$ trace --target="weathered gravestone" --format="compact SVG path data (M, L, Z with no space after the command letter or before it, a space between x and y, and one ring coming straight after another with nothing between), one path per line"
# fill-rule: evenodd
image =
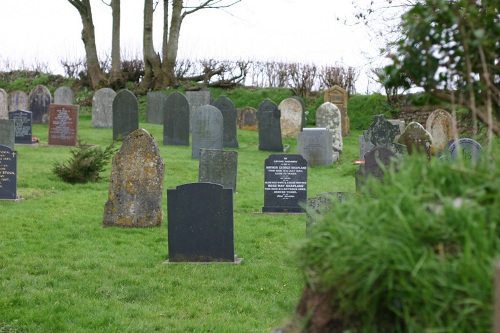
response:
M15 124L14 120L6 119L0 119L0 145L6 146L12 149L14 149L15 139Z
M302 118L301 129L302 129L306 127L306 105L304 100L299 96L294 96L290 97L296 100L301 104L302 108Z
M426 121L426 130L431 134L433 141L432 147L434 154L438 154L444 150L449 142L454 139L455 135L455 128L453 118L450 113L442 109L437 109L430 114Z
M222 185L210 183L193 183L178 186L174 189L167 189L168 223L168 242L169 262L221 262L238 263L242 261L235 256L234 249L233 193L231 189L224 189Z
M8 119L8 95L6 91L4 89L0 88L0 119Z
M14 120L14 128L15 144L32 144L32 112L23 110L16 110L18 111L9 112L9 119Z
M324 95L324 102L330 102L334 104L339 108L341 115L341 133L342 137L349 136L350 134L350 121L348 116L347 107L348 98L347 91L339 86L335 85L326 91Z
M309 236L312 230L316 225L318 223L323 220L323 218L332 208L332 203L336 201L340 203L352 199L356 197L354 193L350 192L329 192L327 193L321 193L312 198L308 198L307 201L306 213L307 217L306 226L306 236Z
M51 145L76 146L78 138L78 130L79 106L75 105L51 104L49 112L49 125L48 144Z
M154 124L163 124L163 120L165 105L167 98L167 94L163 92L147 92L146 109L146 122Z
M238 148L237 133L236 127L237 111L232 101L223 95L216 100L211 104L214 106L220 111L223 117L223 147Z
M213 183L222 185L226 189L230 189L234 192L236 192L237 177L237 169L238 151L226 151L214 149L200 149L199 174L198 182L202 182Z
M338 160L339 156L342 151L343 147L343 142L341 128L341 114L339 108L331 102L325 102L317 109L316 114L316 127L325 128L332 133L332 152L334 161Z
M19 110L28 110L29 108L29 100L28 96L25 92L18 90L15 91L10 93L9 94L9 111L11 112Z
M188 101L190 107L189 114L190 124L189 129L192 130L192 119L194 114L199 107L206 105L210 105L213 100L211 93L208 89L204 90L203 89L198 91L186 91L186 97Z
M198 159L200 155L200 148L211 149L223 149L223 117L220 111L215 107L211 105L204 105L197 109L194 114L192 120L192 158Z
M116 93L113 89L109 88L102 88L97 90L93 96L92 103L92 128L113 128L113 101L116 95Z
M257 110L254 108L250 107L246 107L237 110L237 125L239 129L244 130L254 130L254 131L258 130Z
M398 140L399 143L405 145L407 148L408 154L418 153L425 154L429 160L431 156L432 136L424 129L422 125L416 122L412 122L407 125L404 132L400 136Z
M366 154L376 146L370 141L366 139L365 135L359 135L358 140L359 138L359 158L360 160L364 160L364 158L365 154Z
M74 100L74 94L71 88L67 86L64 86L57 88L54 93L54 99L53 103L56 104L61 104L72 105Z
M364 139L372 143L376 147L384 147L390 150L398 156L402 156L407 154L407 150L406 146L394 142L396 136L401 134L399 124L394 124L387 120L383 114L374 116L374 119L372 123L369 127L364 133Z
M276 104L267 98L266 100L259 105L257 113L259 136L259 150L266 151L283 152L283 147L280 124L280 112Z
M125 138L120 150L113 158L108 199L105 205L103 223L105 227L111 226L130 227L155 227L161 225L163 216L162 201L165 165L161 157L156 140L144 129L138 129Z
M397 155L390 150L381 146L379 146L372 149L369 153L365 154L365 163L359 167L355 174L355 178L356 190L360 191L365 184L369 177L373 177L381 181L383 180L384 168L380 166L383 165L386 169L390 167L391 163L397 163Z
M303 131L298 133L298 153L304 157L307 161L308 166L312 167L315 166L327 166L333 164L332 148L332 133L325 128L304 128Z
M265 161L264 205L261 212L266 213L284 212L289 213L301 213L305 211L302 205L306 205L307 195L307 162L301 155L295 154L271 154Z
M280 103L278 107L280 111L280 125L281 129L282 137L291 138L296 138L298 133L302 130L304 113L303 108L301 104L297 99L291 98L287 98Z
M32 89L29 95L29 109L33 115L33 122L36 124L48 124L48 113L49 109L52 99L50 92L44 85L38 85Z
M189 146L190 116L190 107L187 98L181 93L176 91L169 95L165 103L163 119L163 145L176 145Z
M17 194L17 152L11 148L0 144L0 200L14 200L18 199Z
M117 93L113 101L112 110L113 118L113 140L122 140L132 132L138 129L139 125L138 104L137 98L131 91L124 89Z

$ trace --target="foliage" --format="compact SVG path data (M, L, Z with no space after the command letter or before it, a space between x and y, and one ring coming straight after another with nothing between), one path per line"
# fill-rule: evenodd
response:
M368 95L353 95L348 101L348 109L351 129L360 130L364 130L368 128L373 121L373 116L380 114L385 114L388 119L395 118L398 114L398 109L389 105L386 98L380 94L375 94Z
M349 200L341 204L334 202L330 213L316 225L309 240L300 250L302 266L312 284L319 284L317 291L330 290L336 316L352 332L447 332L451 333L486 332L491 331L493 264L500 254L500 232L498 214L500 207L500 162L493 173L489 161L472 168L461 164L443 163L436 159L428 162L422 157L413 155L397 173L390 169L383 184L374 180L367 186L363 199Z
M500 123L497 119L500 115L500 95L496 85L500 77L500 67L499 63L500 45L497 41L500 37L500 19L498 15L499 0L485 0L480 2L468 0L447 1L441 0L425 0L414 5L403 17L403 35L397 42L397 54L391 56L394 62L385 69L388 76L386 85L390 87L407 87L411 84L421 87L436 96L449 102L458 103L469 108L475 116L490 127L496 134L500 136ZM492 114L496 115L497 121L492 120Z
M56 162L53 167L53 173L66 182L73 184L80 183L95 182L100 180L99 173L105 170L105 167L113 156L116 151L114 142L103 150L101 147L95 147L79 142L77 146L70 151L72 156L66 163L62 163Z

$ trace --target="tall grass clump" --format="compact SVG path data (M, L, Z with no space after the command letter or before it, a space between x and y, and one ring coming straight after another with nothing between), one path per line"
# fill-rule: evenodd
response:
M330 295L330 324L337 328L331 332L430 332L451 333L490 332L492 325L492 294L493 266L500 253L500 179L498 162L493 172L491 163L470 167L433 160L427 163L423 157L410 157L397 172L387 172L384 184L376 181L368 181L362 199L349 200L343 203L333 203L334 207L316 226L301 250L301 260L309 286L317 294ZM310 325L305 315L304 327Z

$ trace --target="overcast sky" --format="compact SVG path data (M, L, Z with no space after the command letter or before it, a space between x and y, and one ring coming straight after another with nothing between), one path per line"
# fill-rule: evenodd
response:
M332 65L339 64L356 67L363 73L370 67L365 53L372 55L377 54L378 46L370 40L364 26L345 26L342 20L337 21L336 17L352 18L354 10L350 0L244 0L227 10L203 10L186 17L182 24L179 51L179 58L202 59L211 58L221 60L232 59L313 63L317 65ZM17 64L46 63L55 73L64 74L60 65L61 60L83 59L84 51L81 35L82 24L78 11L66 0L2 0L0 15L0 70L11 69ZM143 0L121 0L121 48L125 58L142 58L142 48ZM99 0L91 0L99 54L110 53L111 45L111 8ZM161 43L162 8L160 4L154 18L155 27L154 33L155 47L159 52ZM363 74L357 85L358 92L363 93L367 90L368 78ZM370 90L378 89L372 86Z

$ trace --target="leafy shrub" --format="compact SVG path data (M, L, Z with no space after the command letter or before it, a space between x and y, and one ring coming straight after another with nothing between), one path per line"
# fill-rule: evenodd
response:
M493 263L500 253L500 187L499 162L493 173L489 162L475 168L433 160L427 163L423 157L411 156L397 172L387 172L383 184L373 180L368 182L362 199L353 199L340 204L334 201L331 211L318 223L300 252L301 260L307 278L317 291L330 294L337 322L341 321L344 329L353 332L490 332L492 324L492 297Z
M355 130L366 130L373 121L374 115L383 114L389 119L397 117L398 113L396 109L390 106L387 101L387 97L377 93L369 95L355 95L351 96L348 102L348 111L350 123L350 129Z
M100 180L99 173L103 171L105 166L110 160L116 151L114 142L103 150L101 147L93 147L79 142L78 147L71 149L72 157L65 163L55 162L52 172L64 181L73 184L80 183L95 182Z

